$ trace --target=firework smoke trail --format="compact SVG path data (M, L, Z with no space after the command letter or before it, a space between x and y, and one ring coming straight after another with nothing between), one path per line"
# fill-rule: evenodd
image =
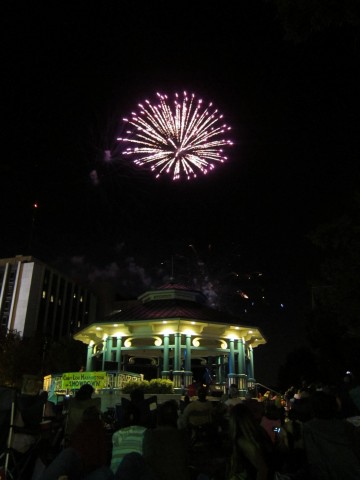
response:
M172 174L174 180L179 180L183 174L187 179L196 178L198 172L205 174L214 168L216 163L222 163L227 160L222 147L227 147L234 144L223 135L232 128L222 123L223 115L219 115L218 109L212 110L212 102L205 108L201 99L195 100L195 93L189 96L184 91L182 100L176 93L173 105L169 104L167 95L158 94L158 104L152 104L149 100L145 100L144 104L139 104L140 113L132 112L130 119L124 118L134 129L125 131L129 137L117 139L118 141L131 144L122 154L135 156L134 163L140 166L149 165L158 178L162 173Z

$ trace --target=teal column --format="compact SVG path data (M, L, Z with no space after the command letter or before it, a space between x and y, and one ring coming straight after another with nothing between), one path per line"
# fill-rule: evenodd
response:
M233 383L236 383L235 362L235 360L234 339L230 339L229 342L229 349L228 370L228 386Z
M102 345L103 343L102 354L102 371L106 370L105 369L106 352L107 350L107 339L105 340L103 340Z
M255 388L255 381L256 383L254 376L254 361L253 350L251 346L249 346L249 358L248 371L247 388L250 390L254 390Z
M181 356L180 358L181 348L181 334L177 332L176 334L175 332L175 340L174 359L174 371L178 371L180 370Z
M106 361L111 361L112 357L112 337L108 336L106 340L106 356L105 354Z
M245 349L244 340L239 338L238 343L238 387L240 395L241 396L245 396L247 389L247 381L246 368Z
M93 365L92 366L93 358L93 343L90 343L87 348L87 356L86 367L86 371L92 371Z
M185 361L184 382L184 386L185 388L192 383L193 379L192 371L191 366L191 334L186 334L186 342L185 357Z
M227 383L226 372L226 367L227 355L221 354L218 358L219 370L218 368L219 376L219 382L222 386L223 393L225 394L226 392Z
M216 366L216 383L221 386L223 393L226 393L226 382L224 372L224 359L223 355L218 355L215 360Z
M121 353L122 343L122 339L121 337L117 337L116 351L116 355L117 369L120 373L121 369Z
M222 356L218 355L216 359L217 369L216 371L217 383L221 384L223 381L223 371Z
M173 375L174 389L177 394L182 388L182 379L183 371L180 370L181 360L181 333L177 332L174 336L175 337L174 354L174 366Z
M164 379L168 379L169 377L169 334L164 334L163 337L163 363L162 378Z

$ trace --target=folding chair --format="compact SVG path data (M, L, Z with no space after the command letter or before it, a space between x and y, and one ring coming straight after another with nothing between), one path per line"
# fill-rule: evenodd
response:
M15 389L1 388L0 391L0 416L2 420L1 428L2 436L6 435L5 446L3 437L2 440L1 463L3 472L3 477L7 480L18 480L27 479L29 474L28 470L33 459L33 454L40 439L40 427L33 416L34 409L31 414L31 407L36 405L36 396L29 399L24 396L19 395ZM30 408L30 412L26 411Z
M191 449L205 447L211 442L214 431L214 426L212 421L212 417L208 411L192 411L188 417L188 426L190 435Z
M15 404L16 390L5 387L0 387L0 448L1 480L4 476L4 479L11 478L9 475L9 466L11 451L10 447L12 442L13 432L13 428L15 413Z
M69 400L67 417L65 421L65 430L64 434L65 438L65 443L68 442L71 435L82 420L84 411L88 408L94 406L98 408L99 412L101 412L101 397L84 400L79 400L75 398L70 398Z

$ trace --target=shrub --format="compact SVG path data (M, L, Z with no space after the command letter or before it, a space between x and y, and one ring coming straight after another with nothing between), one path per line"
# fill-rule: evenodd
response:
M122 392L128 394L135 390L142 390L144 394L169 394L173 393L173 383L171 380L163 379L153 379L149 381L145 380L141 381L130 381L125 384L122 389Z
M123 393L130 393L135 390L141 390L145 393L150 393L148 392L149 386L149 381L145 380L141 380L143 381L129 381L124 385L122 389Z
M149 393L169 394L173 393L173 383L171 380L165 379L157 379L159 378L150 380L149 385Z

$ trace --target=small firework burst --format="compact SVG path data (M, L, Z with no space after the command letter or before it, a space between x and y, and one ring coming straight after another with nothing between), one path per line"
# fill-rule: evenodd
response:
M149 166L157 178L163 174L172 175L173 180L196 178L198 173L206 174L220 164L227 160L224 150L233 143L225 137L231 128L223 122L223 116L214 108L211 102L206 107L201 99L196 99L195 94L189 95L185 92L181 95L175 94L171 102L167 95L157 93L157 100L154 104L148 100L138 105L139 111L131 113L131 117L122 119L132 127L126 131L127 137L118 139L121 143L130 144L122 153L134 157L134 163L140 166Z

